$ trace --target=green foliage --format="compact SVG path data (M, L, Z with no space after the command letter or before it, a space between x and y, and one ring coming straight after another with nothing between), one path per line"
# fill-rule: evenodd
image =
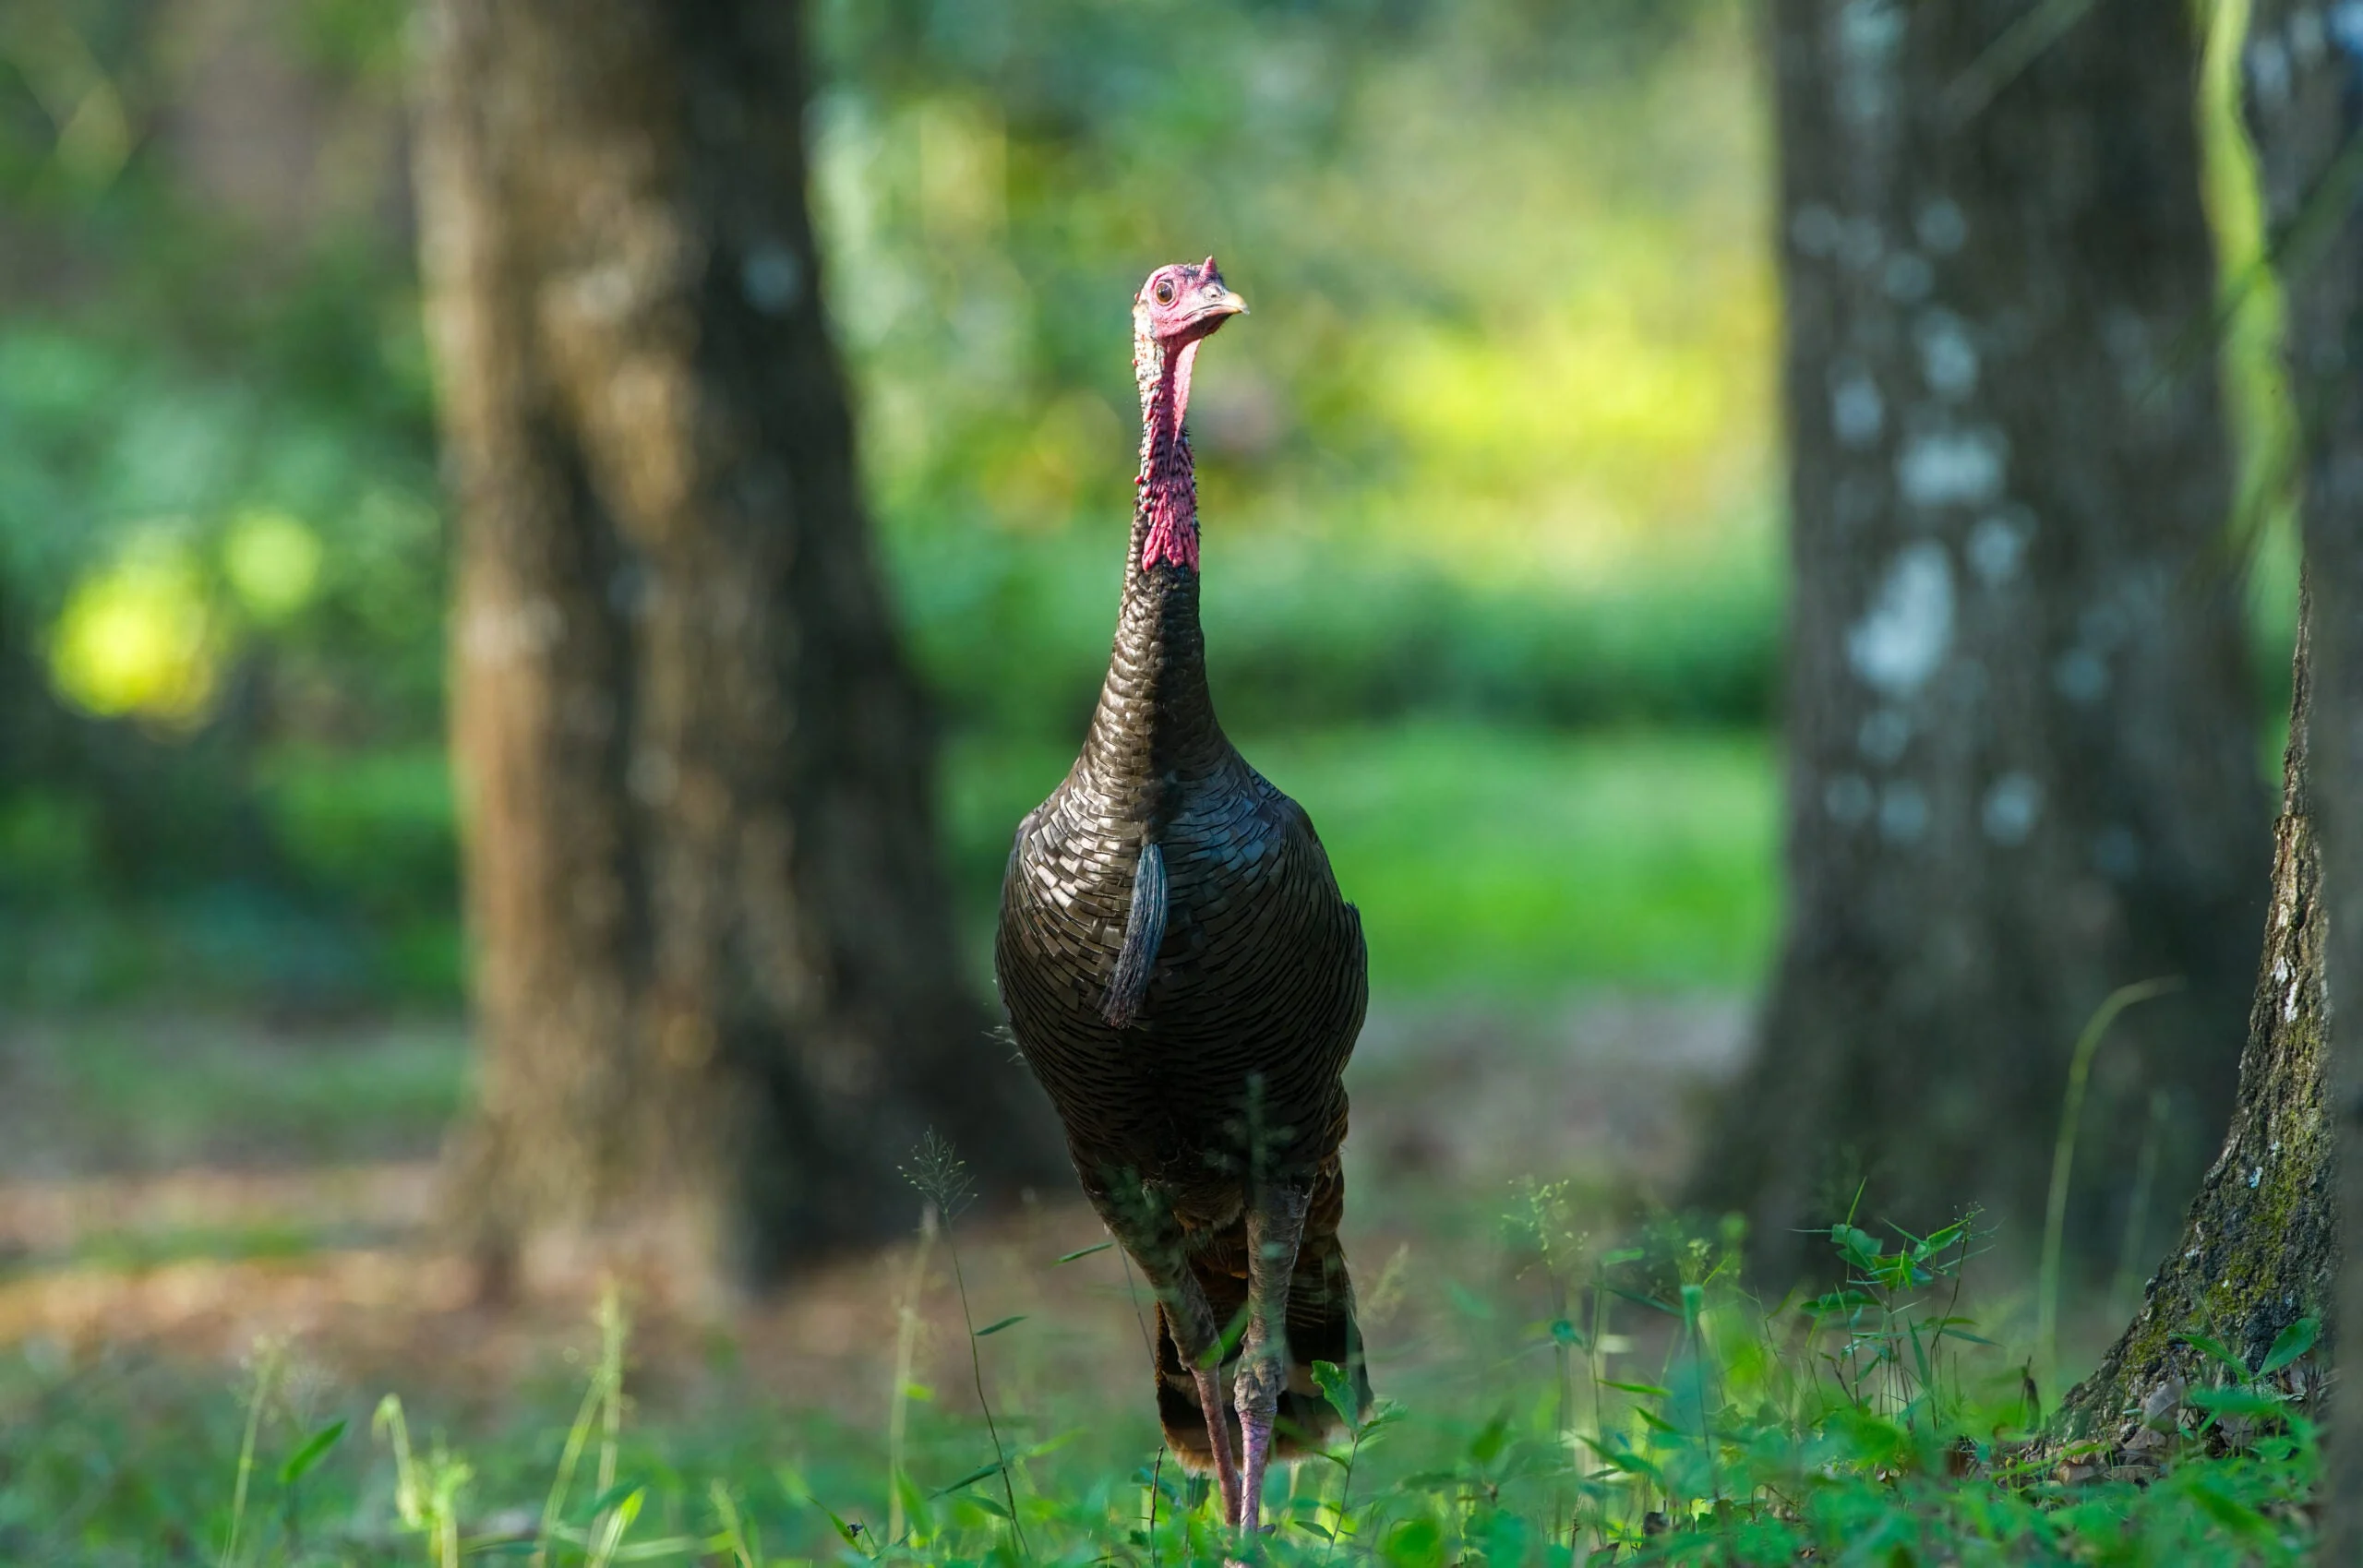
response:
M1541 995L1588 982L1737 986L1753 981L1769 953L1775 916L1778 783L1770 746L1756 735L1636 731L1567 735L1456 721L1239 736L1251 760L1311 808L1344 884L1361 907L1379 985L1397 994L1486 988ZM277 880L167 887L136 908L100 898L103 833L90 801L42 788L0 803L0 993L56 1007L169 992L220 1003L454 1000L464 967L456 905L456 823L444 759L435 748L288 748L252 759L245 820L267 846ZM1053 788L1072 761L1074 738L957 737L946 750L943 820L960 909L980 972L1014 823Z
M1215 250L1259 311L1209 359L1193 406L1212 551L1265 543L1295 553L1303 608L1403 600L1388 578L1444 579L1494 597L1517 586L1549 603L1649 572L1720 578L1742 561L1769 576L1772 550L1772 278L1762 245L1745 14L1721 0L1647 6L1411 4L1135 6L1037 0L962 7L830 6L821 29L831 78L817 108L818 206L832 248L834 311L862 373L871 489L896 548L924 560L1014 549L1114 563L1136 442L1125 305L1151 264ZM1226 584L1253 582L1262 560L1230 555Z
M1202 379L1195 414L1217 588L1207 604L1217 693L1240 734L1433 718L1515 726L1758 725L1769 716L1780 612L1770 523L1769 273L1759 249L1745 24L1728 0L1538 7L1517 1L1110 6L1067 0L821 7L814 159L833 310L856 380L870 491L913 642L965 755L1074 741L1105 663L1134 440L1123 306L1150 260L1215 247L1267 305ZM227 62L138 0L44 0L0 18L0 194L20 289L0 328L0 995L54 1005L163 993L301 1004L451 999L462 982L450 792L441 774L445 520L437 502L426 349L397 188L406 13L399 0L308 0L270 9ZM1647 917L1636 978L1745 969L1724 936L1684 953ZM957 844L972 908L998 862L1021 799ZM1556 970L1520 935L1458 942L1528 985ZM255 98L252 149L203 134L232 96L283 79L301 90ZM266 190L239 159L316 146ZM1493 981L1439 960L1410 984ZM1600 954L1577 971L1623 975L1625 956Z
M1766 1310L1739 1287L1732 1243L1655 1228L1639 1246L1597 1249L1569 1233L1560 1189L1520 1191L1505 1235L1580 1299L1577 1319L1518 1325L1509 1359L1473 1342L1457 1369L1361 1416L1344 1369L1320 1362L1309 1371L1344 1419L1337 1446L1275 1488L1262 1558L1276 1568L1375 1562L1394 1567L1602 1563L2299 1564L2316 1465L2311 1430L2237 1371L2192 1398L2212 1421L2243 1423L2237 1442L2186 1444L2140 1478L2065 1483L2024 1459L2014 1358L1972 1334L1957 1309L1973 1227L1885 1239L1843 1222L1829 1231L1840 1283L1814 1300ZM283 1343L262 1347L245 1398L114 1351L78 1366L39 1341L0 1359L0 1553L100 1564L142 1562L159 1542L224 1564L366 1564L532 1556L555 1566L640 1562L1043 1562L1210 1563L1239 1553L1212 1519L1205 1483L1151 1453L1137 1391L1065 1386L1002 1417L1005 1447L982 1419L918 1401L901 1464L879 1466L880 1436L809 1410L759 1417L741 1397L684 1416L644 1416L627 1394L626 1322L610 1293L577 1398L549 1387L513 1414L453 1432L391 1394L375 1405L374 1442L341 1441L370 1409L335 1394ZM1536 1374L1552 1343L1580 1358L1579 1397L1565 1403ZM1493 1304L1506 1325L1534 1293L1510 1289ZM2304 1353L2296 1333L2273 1355Z
M1151 261L1216 248L1260 308L1208 361L1194 409L1208 522L1208 632L1218 702L1244 738L1411 722L1467 726L1449 762L1421 736L1301 743L1313 754L1307 804L1350 849L1393 985L1546 987L1589 978L1727 983L1753 976L1769 918L1769 796L1713 777L1549 775L1572 749L1520 732L1659 725L1760 729L1774 713L1781 612L1773 425L1774 308L1745 9L1722 0L1538 6L1518 0L1101 5L1084 0L820 6L814 178L834 315L855 378L870 492L909 635L959 749L950 785L965 900L975 916L1026 795L997 788L1013 758L1071 748L1105 665L1134 445L1123 304ZM315 107L270 133L345 149L300 200L231 199L174 138L225 89L132 0L23 7L0 33L0 199L26 245L28 293L0 328L0 994L54 1003L170 992L300 1002L452 998L462 980L450 794L441 769L445 521L435 499L429 389L406 230L390 222L405 8L392 0L302 0L255 38ZM1461 819L1548 821L1541 852L1465 841ZM2221 146L2211 188L2231 233L2255 228ZM116 153L74 140L77 104L121 118ZM2258 664L2277 681L2287 635L2275 620Z
M1520 727L1577 728L1637 724L1758 729L1771 723L1781 604L1769 567L1749 561L1712 577L1625 570L1595 586L1471 581L1397 556L1276 540L1209 538L1209 582L1204 607L1211 684L1227 724L1241 733L1424 717L1452 717ZM1121 514L1096 530L1030 541L980 529L949 539L898 533L896 563L911 636L954 723L967 733L1074 739L1087 718L1105 671L1122 569Z
M11 313L0 325L0 990L43 1002L166 990L265 995L297 1003L330 996L450 994L456 948L423 928L419 903L450 926L450 864L415 880L393 914L379 884L354 896L289 864L261 794L258 755L287 740L313 752L432 743L440 724L444 576L423 353L407 257L371 229L390 161L322 159L297 189L208 188L222 172L175 136L254 79L207 74L220 63L158 7L117 0L63 0L10 8L0 23L0 193L11 240ZM385 69L405 7L368 0L305 0L248 34L250 71L295 73L350 148L395 125L401 84Z

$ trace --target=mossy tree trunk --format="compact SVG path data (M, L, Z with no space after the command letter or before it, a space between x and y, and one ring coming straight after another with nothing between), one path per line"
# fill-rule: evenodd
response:
M2336 1294L2316 1309L2335 1323L2335 1304L2363 1301L2363 42L2350 6L2324 6L2309 0L2258 0L2244 56L2247 99L2288 308L2290 388L2304 434L2303 527L2311 616L2313 787L2321 846L2327 986L2333 1025L2325 1102L2336 1110L2322 1143L2335 1145L2334 1168L2347 1174L2322 1205L2337 1215ZM2352 1311L2327 1352L2337 1367L2323 1490L2322 1562L2363 1561L2363 1339ZM2309 1268L2292 1286L2314 1284Z
M2327 987L2345 1026L2333 1028L2331 1101L2335 1117L2339 1258L2335 1303L2363 1303L2363 403L2355 383L2363 360L2363 250L2350 212L2323 277L2301 285L2296 325L2333 332L2334 352L2306 339L2317 372L2334 373L2338 385L2309 407L2312 437L2305 532L2317 616L2316 676L2321 701L2314 736L2320 758L2316 788L2322 827L2325 903L2330 909ZM2363 1562L2363 1331L2350 1304L2336 1345L2333 1417L2324 1481L2323 1562Z
M2357 1148L2360 1050L2335 1029L2334 998L2363 995L2363 255L2356 211L2356 80L2363 42L2327 26L2321 7L2294 0L2259 0L2243 55L2244 98L2261 164L2273 252L2287 296L2289 383L2303 431L2303 527L2308 577L2273 901L2232 1129L2131 1326L2061 1410L2063 1434L2105 1438L2119 1453L2171 1410L2177 1392L2214 1380L2216 1371L2175 1335L2205 1332L2257 1367L2279 1333L2304 1316L2325 1325L2315 1351L2272 1379L2319 1418L2326 1369L2363 1336L2337 1334L2337 1301L2363 1299L2355 1266L2363 1247L2363 1183L2339 1181L2338 1171L2363 1168ZM2363 1400L2347 1394L2363 1382L2350 1365L2337 1378L2321 1561L2363 1562Z
M2033 1252L2071 1044L2117 987L2177 975L2185 989L2125 1014L2098 1059L2073 1190L2071 1251L2116 1254L2142 1139L2162 1138L2161 1188L2186 1192L2221 1133L2253 964L2269 840L2234 584L2213 565L2231 492L2226 440L2212 377L2175 373L2176 341L2210 311L2215 284L2191 95L2199 48L2186 6L2103 0L2023 70L1994 75L1996 41L2025 18L2022 0L1774 0L1792 511L1786 933L1756 1061L1721 1108L1694 1198L1749 1215L1755 1263L1773 1289L1805 1265L1802 1229L1838 1218L1865 1181L1864 1218L1932 1228L1973 1203L2001 1225L2005 1248Z
M2326 928L2309 742L2315 728L2309 637L2301 625L2269 913L2231 1127L2172 1248L2148 1283L2141 1311L2094 1373L2068 1394L2055 1425L2064 1438L2105 1440L2110 1462L2139 1455L2168 1430L2186 1393L2221 1380L2217 1365L2177 1335L2205 1334L2260 1367L2277 1336L2304 1317L2326 1323L2337 1272L2335 1131L2324 1113L2330 1095L2330 1046L2325 987ZM2316 1405L2321 1385L2318 1359L2309 1359L2276 1375L2277 1386Z
M418 162L425 265L459 536L452 683L482 1054L480 1108L455 1145L456 1187L487 1264L647 1248L694 1276L761 1284L815 1251L873 1238L906 1222L917 1204L895 1168L931 1122L1000 1189L1058 1170L1039 1098L961 977L933 827L931 741L920 697L900 657L859 501L848 409L824 323L805 193L803 6L774 0L440 0L429 6Z

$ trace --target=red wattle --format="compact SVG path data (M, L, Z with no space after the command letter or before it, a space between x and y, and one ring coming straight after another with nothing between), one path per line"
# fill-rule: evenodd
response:
M1162 564L1185 567L1193 571L1199 569L1199 543L1196 528L1161 510L1151 522L1143 545L1142 562L1145 569Z
M1194 340L1181 348L1170 377L1153 387L1144 404L1144 469L1136 481L1148 514L1148 526L1144 538L1141 565L1145 570L1164 563L1198 570L1199 546L1192 455L1182 430L1197 343Z

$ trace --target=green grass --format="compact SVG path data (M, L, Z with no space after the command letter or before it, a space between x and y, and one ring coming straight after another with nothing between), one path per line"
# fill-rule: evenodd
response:
M37 1332L0 1347L0 1562L284 1567L518 1562L569 1568L631 1562L1180 1568L1238 1554L1156 1442L1129 1279L1111 1252L1052 1263L1098 1239L1086 1213L1051 1202L964 1238L978 1321L1012 1324L979 1340L953 1310L951 1280L893 1258L817 1276L773 1314L700 1316L652 1303L642 1351L436 1305L382 1305L342 1332L260 1341L239 1374L210 1347ZM1847 1232L1818 1301L1766 1311L1736 1282L1729 1240L1622 1223L1599 1193L1532 1181L1492 1199L1409 1171L1361 1188L1355 1261L1382 1410L1361 1439L1273 1482L1268 1568L1576 1568L1586 1562L1913 1564L2278 1565L2303 1561L2315 1460L2309 1426L2268 1378L2226 1371L2177 1411L2146 1466L2071 1484L2020 1456L2019 1351L1965 1336L2009 1337L2009 1294L1985 1275L1957 1307L1948 1289L1960 1260ZM1249 757L1309 808L1367 921L1381 994L1531 993L1604 982L1739 987L1761 972L1772 923L1776 792L1770 747L1753 737L1669 734L1571 736L1434 724L1245 738ZM247 1143L295 1159L424 1153L462 1094L466 1045L456 1026L386 1027L324 1041L136 1017L31 1026L11 1063L40 1097L0 1130L22 1146L54 1120L138 1168L239 1157ZM259 1213L244 1220L111 1225L0 1272L0 1291L139 1292L148 1269L253 1282L252 1323L309 1322L346 1239L331 1225ZM966 744L950 757L948 828L972 938L981 939L1011 825L1065 770L1068 747ZM897 1364L897 1315L876 1278L917 1279L918 1360ZM973 1349L1007 1464L968 1390ZM501 1360L493 1344L540 1335L539 1351Z
M1568 1568L1600 1562L1949 1564L2279 1565L2304 1562L2315 1460L2309 1426L2265 1375L2228 1369L2171 1413L2136 1470L2073 1481L2024 1451L2013 1353L1982 1345L1951 1290L1961 1238L1900 1246L1844 1227L1830 1295L1769 1313L1737 1288L1723 1243L1661 1233L1642 1246L1610 1250L1565 1230L1555 1188L1529 1188L1511 1215L1467 1215L1500 1246L1492 1280L1447 1270L1411 1276L1374 1343L1383 1401L1357 1432L1271 1485L1260 1558L1273 1568ZM34 1342L0 1355L0 1560L27 1562L296 1565L534 1562L568 1568L626 1562L1180 1567L1239 1555L1206 1509L1206 1488L1158 1453L1142 1376L1113 1379L1050 1312L986 1339L941 1311L951 1284L936 1279L932 1383L886 1387L892 1314L872 1323L877 1401L860 1420L807 1403L741 1361L728 1326L704 1329L705 1400L683 1399L680 1358L651 1372L607 1308L561 1374L529 1379L502 1405L339 1384L283 1340L261 1343L238 1383L137 1352ZM962 1400L973 1357L1000 1437ZM1047 1253L1031 1260L1038 1299L1059 1271ZM899 1447L887 1435L890 1403L908 1418ZM1098 1302L1096 1318L1125 1317L1120 1296Z
M0 1107L5 1171L151 1172L195 1167L340 1165L430 1152L463 1102L470 1058L465 1028L457 1020L395 1021L339 1028L318 1024L281 1034L248 1018L102 1013L12 1023L4 1043L12 1092Z
M1759 977L1769 952L1776 918L1778 784L1770 744L1761 736L1677 732L1566 734L1434 723L1241 738L1250 761L1310 811L1345 890L1364 916L1374 989L1397 995L1480 990L1532 995L1588 984L1747 987ZM971 928L986 925L1015 821L1061 781L1073 757L1072 746L967 743L951 755L948 823Z

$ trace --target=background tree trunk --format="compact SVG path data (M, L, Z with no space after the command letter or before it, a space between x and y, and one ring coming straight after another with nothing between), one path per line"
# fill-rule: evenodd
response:
M2175 364L2177 341L2210 316L2215 280L2201 205L2193 96L2198 44L2185 6L2106 0L2015 73L1996 42L2025 16L2016 0L1927 6L1886 0L1774 0L1793 509L1786 934L1757 1062L1722 1109L1697 1196L1749 1214L1757 1263L1774 1287L1804 1265L1797 1227L1829 1224L1867 1179L1863 1218L1932 1227L1973 1202L2002 1224L2005 1248L2034 1249L2070 1047L2088 1016L2119 985L2172 974L2188 988L2128 1012L2098 1060L2077 1170L2070 1244L2115 1252L2127 1220L2126 1179L2146 1131L2163 1132L2162 1190L2186 1191L2222 1130L2253 965L2268 835L2234 582L2215 565L2230 499L2226 440L2208 365ZM2151 1088L2165 1090L2166 1126L2152 1128Z
M879 1236L916 1211L896 1167L930 1122L961 1146L990 1187L1057 1170L1038 1097L962 983L937 857L924 706L900 658L861 511L843 382L824 329L805 192L802 6L768 0L440 0L431 7L418 165L431 323L442 375L445 437L460 521L453 690L483 1057L480 1112L458 1143L455 1170L486 1260L517 1262L521 1248L652 1244L726 1276L759 1283L813 1250Z

